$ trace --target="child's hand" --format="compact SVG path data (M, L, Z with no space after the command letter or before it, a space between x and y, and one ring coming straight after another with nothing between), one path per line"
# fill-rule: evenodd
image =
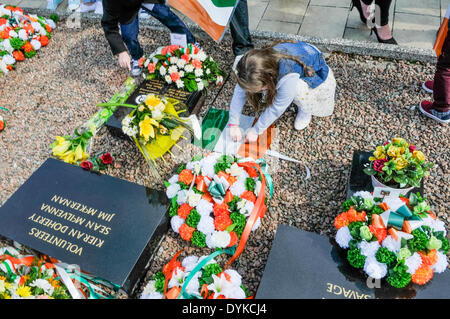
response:
M258 138L258 134L256 132L252 127L247 133L245 138L245 142L248 143L256 142Z
M232 140L236 142L242 140L242 134L241 129L240 127L236 125L233 125L229 127L229 134Z
M131 60L129 55L128 52L124 51L118 54L118 60L120 67L125 68L129 70L131 70Z

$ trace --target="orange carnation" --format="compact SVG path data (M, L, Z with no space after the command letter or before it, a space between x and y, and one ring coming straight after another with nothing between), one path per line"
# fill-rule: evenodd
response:
M47 36L40 36L39 41L40 41L42 46L44 46L48 45L49 41L49 40Z
M192 182L194 177L192 173L189 169L185 169L181 171L179 175L179 181L185 183L183 184L190 185Z
M437 262L438 258L436 249L432 249L427 253L424 251L420 251L417 253L421 256L423 264L424 265L432 266L433 265Z
M1 39L8 39L9 37L9 30L6 30L6 29L2 31L1 30L0 35Z
M226 230L227 227L232 225L232 221L228 215L226 215L222 214L215 217L214 221L214 225L217 231L222 231Z
M45 26L47 32L52 32L52 28L47 24Z
M218 204L216 203L213 208L214 216L223 215L229 215L229 206L224 202L220 204Z
M22 49L26 52L30 52L34 51L34 49L30 42L27 41L22 47Z
M245 191L241 196L241 198L245 199L254 203L256 202L256 197L254 193L250 191Z
M335 218L334 225L337 228L335 229L339 229L341 228L349 225L350 223L349 219L348 221L347 213L345 212L340 214Z
M412 282L420 285L424 285L425 284L432 279L433 275L433 271L430 266L426 265L422 265L419 269L416 270L415 274L412 275Z
M7 20L3 18L0 18L0 26L6 24L7 22Z
M181 225L179 229L179 233L182 239L187 240L185 241L190 241L192 237L193 233L195 230L195 228L189 226L185 223Z
M184 203L180 205L177 211L178 216L184 219L186 219L189 214L193 208L189 205L190 204Z

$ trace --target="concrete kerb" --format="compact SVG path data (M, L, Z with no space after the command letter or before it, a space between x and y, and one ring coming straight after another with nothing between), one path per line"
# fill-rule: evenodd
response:
M413 61L418 61L426 63L436 63L436 56L434 51L418 48L414 48L392 45L351 40L345 39L326 39L314 37L266 31L252 31L251 34L256 41L267 42L283 40L298 40L310 43L318 47L324 52L341 52L350 54L367 55L389 59ZM45 9L32 9L22 8L27 12L33 12L36 14L48 17L53 13L57 14L61 19L74 18L74 13L57 11L53 11ZM144 19L140 21L140 25L152 29L160 30L165 28L160 22L154 19ZM190 22L185 23L194 34L200 39L207 40L209 36L195 24ZM86 21L98 21L100 24L101 16L93 13L79 13L81 22ZM225 39L231 38L228 30Z

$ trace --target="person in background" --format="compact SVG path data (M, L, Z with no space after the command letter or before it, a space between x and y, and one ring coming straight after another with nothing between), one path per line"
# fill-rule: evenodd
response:
M312 116L329 116L334 112L336 82L332 71L326 63L322 53L316 47L300 41L276 44L262 49L253 49L245 53L237 65L235 73L237 82L231 102L230 108L229 133L234 142L242 140L242 131L239 126L241 113L246 101L257 111L263 111L255 125L246 132L245 141L253 142L276 120L280 117L293 102L298 106L298 112L294 124L295 130L301 130L307 127L311 120Z
M103 0L103 16L101 22L105 35L113 53L118 57L119 65L130 70L132 76L139 76L142 71L138 64L138 60L143 56L143 50L140 45L138 38L139 28L139 10L142 8L166 26L174 33L185 34L187 39L187 43L195 43L195 38L180 18L172 12L168 6L160 3L164 3L164 0L155 0L151 1L139 0L129 0L125 1L115 0Z
M244 54L248 51L254 48L250 34L249 27L248 7L247 0L240 0L236 8L232 18L230 22L230 29L232 37L232 49L235 56L235 61L233 65L233 70L235 69L237 64Z
M371 35L373 31L377 38L378 42L382 43L398 45L397 44L396 40L393 38L389 24L389 11L392 1L393 0L352 0L352 10L355 6L357 8L360 16L361 22L367 25L371 28Z
M433 94L433 101L427 100L422 101L419 106L419 110L426 116L431 118L441 123L446 124L450 123L450 40L447 32L447 34L436 67L436 71L434 76L434 80L425 81L422 85L423 89L428 92ZM450 20L449 22L449 28L450 26Z

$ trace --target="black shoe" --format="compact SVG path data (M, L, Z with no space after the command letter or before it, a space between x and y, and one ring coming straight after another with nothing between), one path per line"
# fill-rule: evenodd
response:
M376 36L379 43L389 44L398 45L398 44L394 38L393 37L389 39L384 40L379 37L378 32L376 27L373 27L371 30L370 36L374 32Z
M362 23L367 24L367 20L364 15L362 7L360 0L352 0L352 5L351 9L352 11L354 7L356 7L359 13Z

